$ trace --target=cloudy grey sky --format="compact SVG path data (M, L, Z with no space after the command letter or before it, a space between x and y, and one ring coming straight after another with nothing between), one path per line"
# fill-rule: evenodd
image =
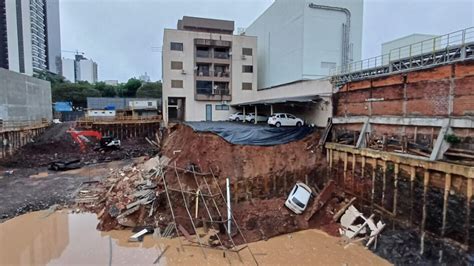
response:
M176 21L184 15L234 20L237 27L246 27L271 4L274 0L60 0L62 49L72 51L78 50L84 52L87 58L91 58L99 64L99 80L116 79L124 82L130 77L137 77L147 71L154 81L161 79L161 54L156 50L161 50L163 29L176 27ZM381 43L412 33L443 34L474 25L474 0L364 0L363 58L379 55ZM63 52L63 57L72 57L74 53Z

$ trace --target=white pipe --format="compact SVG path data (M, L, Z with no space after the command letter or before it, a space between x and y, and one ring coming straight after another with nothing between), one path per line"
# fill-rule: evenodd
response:
M228 231L228 235L231 235L231 223L232 219L231 210L230 193L230 179L228 176L226 180L227 196L227 213L228 225L227 229Z

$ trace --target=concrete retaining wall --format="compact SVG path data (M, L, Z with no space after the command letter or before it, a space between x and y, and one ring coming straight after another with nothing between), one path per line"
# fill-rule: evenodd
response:
M49 82L0 68L0 119L3 119L5 126L12 125L30 125L39 122L43 119L50 121L52 120L52 104L51 87Z

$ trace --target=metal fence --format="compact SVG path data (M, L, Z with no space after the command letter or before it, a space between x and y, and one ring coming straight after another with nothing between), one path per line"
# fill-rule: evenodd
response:
M382 55L354 62L331 69L330 74L337 85L356 80L362 79L368 77L375 76L407 70L442 64L451 62L460 61L474 57L474 27L472 27L461 30L401 47L392 50L387 54Z

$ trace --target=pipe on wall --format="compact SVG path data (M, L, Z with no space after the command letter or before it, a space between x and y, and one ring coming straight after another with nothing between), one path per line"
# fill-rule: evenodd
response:
M347 22L342 25L343 28L342 33L342 47L341 62L341 66L345 66L346 65L351 61L350 54L350 39L351 17L351 13L349 9L340 7L328 6L322 5L318 5L313 3L309 3L309 8L325 10L340 12L343 12L346 16L346 21Z

